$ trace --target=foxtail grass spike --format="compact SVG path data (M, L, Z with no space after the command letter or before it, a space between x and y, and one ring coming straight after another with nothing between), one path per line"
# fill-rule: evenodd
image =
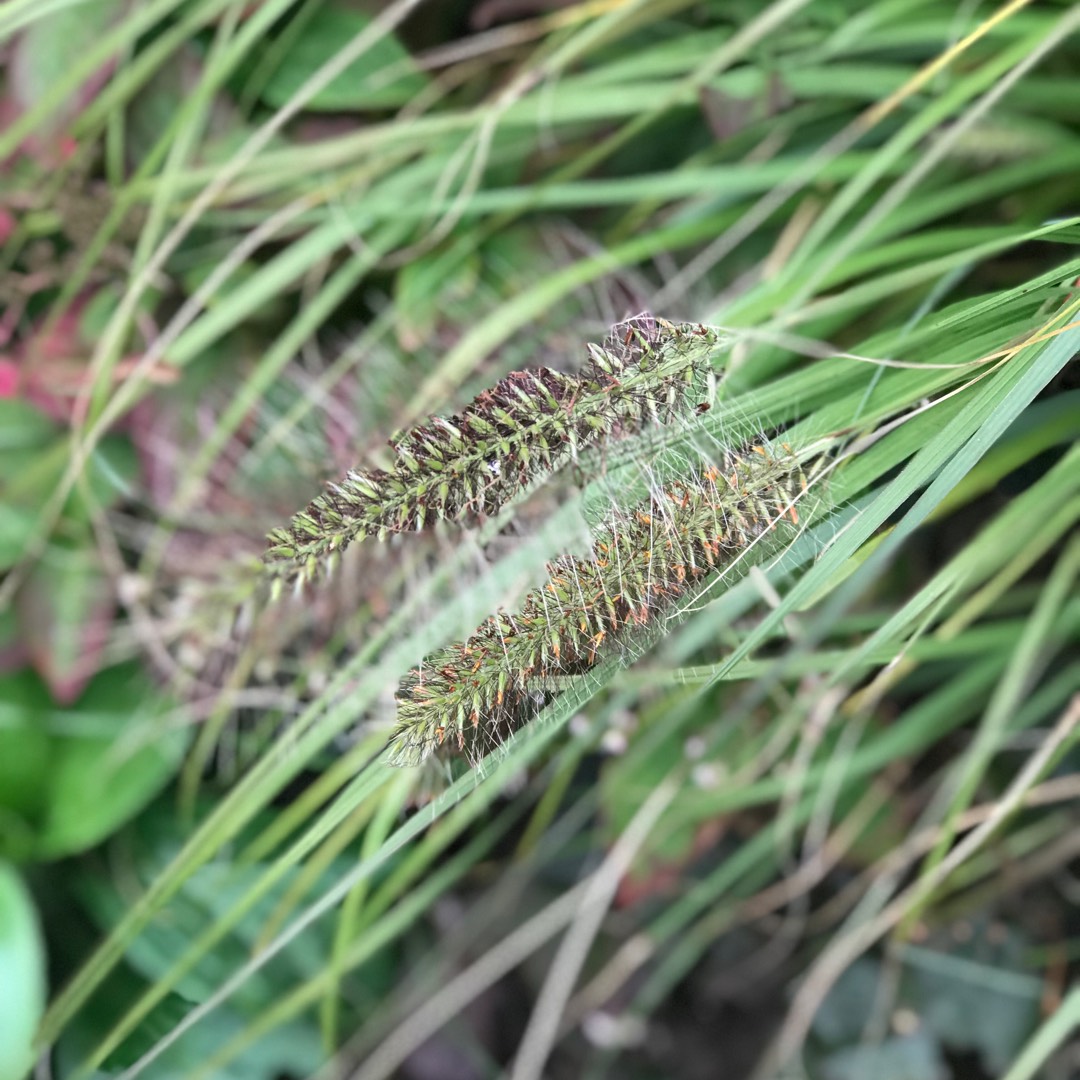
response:
M717 330L694 324L673 324L644 313L614 327L603 345L588 345L588 359L580 375L567 375L545 368L513 373L482 393L460 414L448 418L433 416L392 443L396 460L389 470L354 470L321 494L286 526L270 531L264 559L269 576L279 590L285 583L301 583L324 572L327 559L356 540L421 529L439 520L462 521L493 514L540 477L562 467L583 449L654 423L665 424L708 408L713 378L710 358L718 342Z
M616 511L596 530L589 558L563 557L548 565L548 582L528 594L518 612L491 615L468 640L442 648L405 676L397 692L397 715L388 762L397 765L417 765L442 746L465 753L473 763L553 700L570 679L613 655L624 655L676 607L694 584L728 566L743 551L769 531L794 529L806 481L795 455L786 447L777 452L759 446L728 454L691 479L669 483L647 501L628 511Z

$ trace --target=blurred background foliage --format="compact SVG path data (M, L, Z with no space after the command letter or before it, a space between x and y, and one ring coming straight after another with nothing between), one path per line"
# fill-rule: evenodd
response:
M396 0L8 0L0 5L0 241L0 1079L17 1078L39 1057L52 1077L559 1077L1063 1078L1077 1075L1080 659L1080 381L1076 364L1080 221L1080 8L1063 0L993 5L932 0ZM402 673L542 578L544 559L587 544L587 521L699 441L728 447L762 434L825 450L830 467L794 544L712 587L644 658L624 656L563 697L475 771L451 759L400 772L379 762ZM611 323L643 309L723 327L722 393L696 433L664 432L463 536L444 530L350 550L331 585L271 607L259 602L253 569L265 534L351 465L387 462L386 439L432 411L450 414L509 371L540 364L573 371Z

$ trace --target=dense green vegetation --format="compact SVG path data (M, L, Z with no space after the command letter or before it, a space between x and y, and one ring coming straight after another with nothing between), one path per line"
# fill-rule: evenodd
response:
M0 5L4 74L0 191L0 1080L16 1080L39 1058L53 1077L564 1077L1061 1078L1076 1075L1080 757L1080 256L1080 6L1059 2L959 5L941 0L396 0L8 0ZM552 450L521 484L467 516L444 490L426 530L361 537L315 583L272 597L260 559L270 530L289 555L288 521L349 469L411 469L428 444L403 434L465 408L513 372L544 367L568 376L544 384L584 442L569 465ZM623 369L581 380L611 439L590 444L574 382L612 325L643 311L703 326L715 383L672 422L651 423ZM398 686L423 703L422 660L436 655L453 693L466 653L484 646L486 709L502 708L501 664L532 665L500 723L463 757L450 740L419 768L386 763ZM518 609L529 617L528 647L497 655L509 624L485 619ZM611 602L575 619L573 584L585 579ZM621 581L663 600L645 608L613 593ZM703 531L729 521L727 547Z

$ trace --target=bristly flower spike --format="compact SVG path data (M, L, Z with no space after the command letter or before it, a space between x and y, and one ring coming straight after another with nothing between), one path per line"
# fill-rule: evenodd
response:
M635 508L616 511L596 530L588 559L565 556L548 565L548 581L528 594L518 612L491 615L468 640L440 649L404 677L397 694L397 715L388 762L398 765L416 765L442 746L464 753L475 762L554 699L574 676L582 676L599 660L633 651L654 625L671 616L691 588L730 565L737 556L766 533L788 534L797 527L796 505L807 489L797 456L784 446L776 450L754 447L726 455L690 479L673 481Z
M588 360L579 375L566 375L547 368L513 373L480 394L459 416L434 416L392 442L396 460L389 470L353 470L316 498L286 526L271 531L263 561L276 590L287 582L303 584L323 571L328 557L361 538L422 529L438 520L465 521L493 514L539 478L562 467L583 449L654 423L666 424L707 407L714 380L711 358L719 339L717 330L694 324L673 324L646 314L616 325L603 346L588 345Z

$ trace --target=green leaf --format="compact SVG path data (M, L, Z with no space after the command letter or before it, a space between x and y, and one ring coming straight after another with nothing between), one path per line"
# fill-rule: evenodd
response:
M56 431L56 424L36 408L24 401L12 398L0 398L0 450L39 447L49 442ZM4 478L0 474L0 482Z
M109 508L132 494L139 471L138 457L130 441L125 436L113 435L102 439L90 457L87 468L87 496L92 501L95 511ZM84 500L77 496L69 504L68 513L74 516L88 513Z
M309 1024L296 1022L275 1028L242 1053L230 1066L214 1071L215 1080L274 1080L282 1076L306 1076L315 1072L325 1057L315 1029ZM55 1062L57 1076L74 1076L88 1052L125 1011L152 984L126 966L115 971L103 990L66 1030L56 1049ZM150 1074L157 1080L181 1080L195 1076L214 1052L243 1029L245 1017L241 1010L226 1005L163 1053L155 1062ZM188 1016L196 1003L175 992L167 993L140 1024L138 1029L104 1061L94 1077L114 1076L131 1067Z
M305 109L309 111L338 111L393 108L403 105L426 87L429 80L419 72L407 51L394 36L384 34L340 75L307 102ZM371 24L371 18L357 11L331 7L316 13L303 28L278 68L269 79L261 94L264 103L274 108L282 108L312 75Z
M833 1054L823 1063L822 1076L827 1080L864 1080L867 1076L878 1080L946 1080L951 1074L938 1046L927 1033L919 1031L909 1036L889 1038L878 1044L868 1044L850 1047Z
M60 714L64 730L56 732L46 811L39 843L39 855L50 859L86 849L101 841L148 803L176 771L189 738L186 725L165 726L173 704L135 665L111 668L94 679L75 707Z
M19 102L25 107L31 106L45 96L70 70L74 62L84 54L88 43L97 40L104 30L122 16L127 6L126 0L87 0L55 12L31 24L19 41L15 60L12 65L14 88Z
M163 720L173 705L136 666L113 667L95 678L74 707L58 710L42 682L28 670L0 677L0 849L8 858L53 857L82 850L100 841L142 808L174 774L187 742L187 727L162 730Z
M36 828L44 809L51 761L51 743L42 719L51 707L49 696L41 682L29 670L0 676L0 839L0 853L8 857L21 858L29 854Z
M813 1018L813 1033L826 1045L839 1047L858 1040L860 1033L869 1021L881 978L880 967L875 961L861 957L848 967L835 983Z
M47 505L64 473L71 453L70 437L54 433L49 441L32 446L4 447L0 443L0 502L38 510ZM88 457L84 485L76 487L66 504L64 514L69 520L89 521L93 512L108 508L132 492L138 472L138 458L129 440L122 435L109 435L100 440Z
M0 572L7 570L16 564L23 556L37 523L37 515L25 508L0 502Z
M36 913L30 896L14 868L5 862L0 862L0 1002L4 1003L0 1011L0 1080L19 1080L26 1075L34 1060L32 1039L44 1008L46 992L45 953Z
M115 605L112 588L99 563L96 552L89 547L71 548L52 545L32 568L18 594L19 622L35 668L48 684L55 700L67 704L75 700L96 671L107 640Z
M957 1051L977 1052L986 1071L996 1076L1004 1072L1038 1022L1043 980L1022 968L1023 943L1009 927L998 938L981 919L973 924L974 933L969 941L958 943L942 937L938 948L908 947L903 956L912 974L912 994L921 1017L946 1045Z

